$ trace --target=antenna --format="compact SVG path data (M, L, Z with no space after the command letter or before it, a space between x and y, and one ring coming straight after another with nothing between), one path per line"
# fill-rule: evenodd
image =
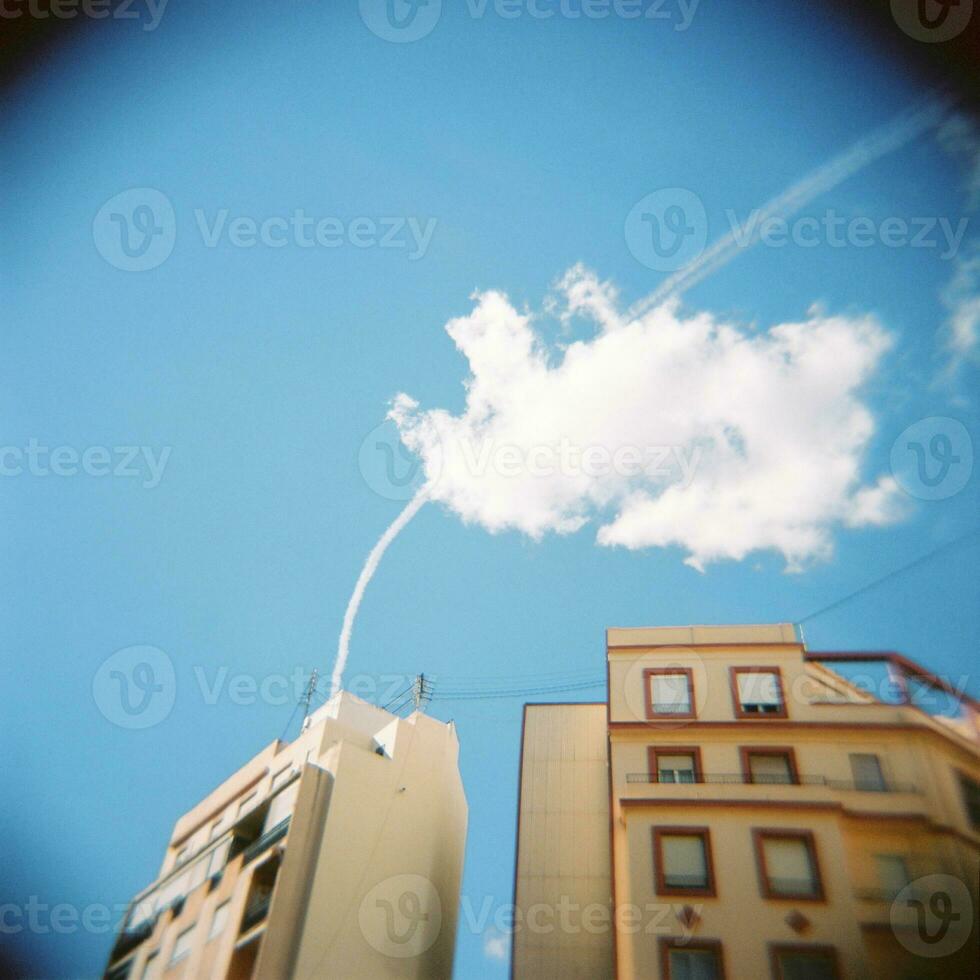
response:
M318 676L318 668L313 668L311 675L305 691L300 701L304 709L304 715L301 727L301 733L306 731L309 723L310 709L312 698L317 688Z
M415 710L421 711L431 698L432 692L432 685L430 681L426 679L424 673L420 673L414 680L412 690L412 696Z

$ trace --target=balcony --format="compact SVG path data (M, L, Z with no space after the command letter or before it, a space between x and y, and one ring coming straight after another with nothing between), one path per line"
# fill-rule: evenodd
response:
M154 917L131 929L123 929L119 934L110 956L110 962L114 962L122 958L146 940L152 933L156 919Z
M242 851L242 865L245 866L286 836L291 819L287 817L273 828L246 846Z
M845 780L838 780L816 775L801 775L792 780L787 778L758 776L754 778L744 773L721 773L703 774L695 778L666 781L660 781L654 773L627 773L626 780L628 784L645 784L666 787L701 785L800 786L823 787L837 791L919 794L919 790L910 784L892 782L874 783L863 783Z
M267 917L271 902L272 897L271 893L260 895L251 901L244 911L240 928L240 933L244 934L263 921Z

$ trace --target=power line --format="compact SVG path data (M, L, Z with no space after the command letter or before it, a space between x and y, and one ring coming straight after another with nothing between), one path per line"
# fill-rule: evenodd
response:
M969 539L980 535L980 527L971 530L927 552L905 565L893 570L822 608L817 610L798 620L794 623L799 626L813 619L837 608L857 597L871 591L887 581L903 573L919 566L948 551L952 550L961 545Z

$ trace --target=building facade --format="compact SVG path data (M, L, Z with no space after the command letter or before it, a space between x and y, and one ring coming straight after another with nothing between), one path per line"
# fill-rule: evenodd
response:
M343 691L310 716L302 733L292 743L273 742L176 822L158 878L134 898L104 974L110 980L212 980L318 980L322 978L447 978L451 975L468 811L458 767L458 744L455 728L418 712L401 719Z
M980 729L977 703L896 653L811 653L787 623L766 626L612 629L607 632L608 699L600 704L526 705L522 741L512 971L517 980L560 978L845 980L978 977L978 880L980 876Z

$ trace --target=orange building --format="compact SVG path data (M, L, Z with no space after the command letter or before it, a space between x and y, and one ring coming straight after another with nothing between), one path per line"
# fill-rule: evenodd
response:
M628 978L674 980L822 980L978 977L978 879L980 875L980 724L977 703L946 682L897 654L808 652L790 624L759 626L611 629L607 633L608 698L601 704L526 705L522 741L512 972L516 980Z

